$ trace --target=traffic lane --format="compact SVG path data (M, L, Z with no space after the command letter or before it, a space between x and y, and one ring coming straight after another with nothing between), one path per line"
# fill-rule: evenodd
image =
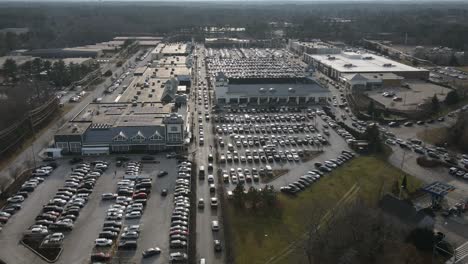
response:
M220 220L220 209L212 209L210 205L210 197L220 197L217 195L223 195L216 193L212 194L209 190L209 183L206 181L206 175L204 180L197 179L198 183L197 186L197 199L203 198L205 202L205 207L203 210L199 209L197 211L197 235L196 239L197 247L197 259L204 258L210 263L224 263L224 257L223 253L216 253L213 247L214 239L219 239L220 241L224 241L222 237L222 232L213 233L211 229L211 222L214 220ZM213 151L209 149L209 145L213 144L214 136L213 138L211 123L203 120L204 128L205 145L199 149L197 159L200 165L204 165L207 169L208 159L208 154ZM215 175L214 176L215 185L218 186L217 173L216 174L217 168L213 161L214 169L206 173ZM210 109L207 110L203 109L201 114L210 113Z
M402 126L398 127L386 127L387 130L395 135L400 138L414 138L419 137L417 134L422 135L429 130L436 128L449 127L455 124L456 120L454 119L447 119L446 121L442 122L435 121L434 123L430 124L419 125L415 124L413 126L409 127Z
M99 232L101 232L103 224L105 220L106 210L114 203L110 201L102 201L101 194L109 192L114 194L116 190L116 184L119 179L115 175L115 171L120 172L118 168L115 166L115 162L109 162L109 167L98 179L92 193L89 197L88 201L80 213L75 224L74 228L66 237L64 241L64 249L58 263L83 263L89 260L90 255L94 246L94 242L98 237ZM99 157L95 159L109 161L109 159Z
M0 233L0 258L7 263L45 263L33 253L30 250L19 244L23 234L29 227L35 223L35 217L41 213L42 208L55 194L58 188L62 187L64 183L64 176L70 173L70 167L64 162L58 162L63 164L53 171L51 175L45 178L44 182L38 186L22 204L22 209L12 216L11 218Z
M424 182L429 183L435 181L441 181L446 182L452 180L452 177L448 173L447 169L440 167L430 168L426 168L422 167L417 164L416 160L420 155L410 150L403 149L398 146L392 146L393 151L388 160L394 167L400 168L407 173L417 177Z
M426 184L431 183L435 181L439 181L447 183L454 186L456 188L455 191L449 193L447 197L451 202L453 204L464 198L468 195L468 182L464 180L452 176L448 173L448 169L443 167L428 168L422 167L418 165L416 160L420 155L410 150L403 149L398 146L392 146L393 153L389 158L389 162L394 166L398 168L402 168L405 172L416 177L421 180Z

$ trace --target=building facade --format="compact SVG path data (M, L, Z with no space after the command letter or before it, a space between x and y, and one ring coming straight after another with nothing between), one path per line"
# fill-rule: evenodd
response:
M313 80L308 78L304 78L299 80L290 80L290 82L281 82L243 83L230 83L228 78L221 72L217 74L214 82L216 102L217 105L238 104L251 104L255 105L268 104L294 104L292 105L325 103L329 95L329 91Z

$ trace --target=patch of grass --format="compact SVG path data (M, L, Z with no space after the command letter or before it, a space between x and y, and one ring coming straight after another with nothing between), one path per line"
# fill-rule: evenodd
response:
M230 219L230 227L235 259L233 263L248 263L252 264L264 263L283 250L300 236L314 219L320 219L326 211L334 207L343 196L347 192L357 183L360 189L358 195L370 204L375 206L382 192L389 191L397 178L401 183L403 172L378 158L369 156L357 158L326 176L295 197L279 194L278 198L279 202L278 208L273 208L277 213L264 216L251 211L236 209L232 204L228 206L227 215ZM413 177L408 176L408 190L412 192L421 186L421 182Z

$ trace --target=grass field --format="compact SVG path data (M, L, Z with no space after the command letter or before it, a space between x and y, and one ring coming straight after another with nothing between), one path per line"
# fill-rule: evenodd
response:
M298 238L306 230L306 226L314 219L320 219L328 209L333 208L343 196L356 184L359 188L358 195L371 204L376 205L382 189L390 190L393 182L397 179L401 181L403 173L380 159L373 157L359 157L331 173L295 197L279 194L279 206L274 210L278 212L267 216L252 213L248 211L239 211L231 205L227 209L230 225L229 230L233 230L230 235L233 246L234 263L247 263L254 264L267 262L271 257L275 256ZM408 188L410 192L419 187L422 183L409 175L408 180ZM279 261L278 263L287 263Z

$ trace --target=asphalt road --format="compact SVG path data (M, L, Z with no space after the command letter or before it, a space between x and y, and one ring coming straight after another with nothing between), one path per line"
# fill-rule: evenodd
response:
M217 254L214 250L214 239L219 239L223 246L225 243L222 230L223 226L220 222L221 231L215 232L211 230L211 221L221 219L221 209L211 209L209 203L211 197L215 195L219 197L220 193L210 194L208 183L205 176L204 180L197 179L197 200L203 198L205 202L205 209L197 209L196 226L196 237L197 261L202 258L206 259L207 263L224 263L225 256L223 252ZM214 138L212 132L211 123L206 121L204 117L206 113L211 114L211 101L208 110L204 109L204 106L198 106L193 95L190 101L191 109L201 110L203 116L204 134L205 145L199 147L198 138L198 114L195 112L194 122L197 123L193 132L196 139L193 144L192 148L196 153L195 158L199 166L203 165L207 171L208 161L208 156L210 153L210 145L214 145ZM197 51L198 58L195 72L198 76L195 76L195 81L206 81L206 68L201 65L203 58L202 52ZM213 161L214 168L213 172L206 172L206 175L213 174L215 179L216 186L219 186L218 180L216 176L217 166ZM194 81L191 89L197 89L198 85ZM200 74L197 73L200 68ZM199 45L196 47L203 47Z
M91 103L94 99L102 95L104 91L112 82L109 77L105 79L102 83L96 86L94 90L90 91L82 100L76 103L73 103L73 108L68 111L59 122L57 122L35 139L33 144L32 144L15 157L8 166L5 166L0 172L0 177L9 177L9 170L14 167L20 164L27 164L27 161L33 161L35 156L38 165L38 156L42 150L48 146L53 143L53 137L56 131L69 120L71 119L84 108L87 104ZM115 66L113 63L112 65L104 67L105 71L109 68L115 73L119 75L122 73L122 69ZM133 60L136 58L136 54L129 59Z

